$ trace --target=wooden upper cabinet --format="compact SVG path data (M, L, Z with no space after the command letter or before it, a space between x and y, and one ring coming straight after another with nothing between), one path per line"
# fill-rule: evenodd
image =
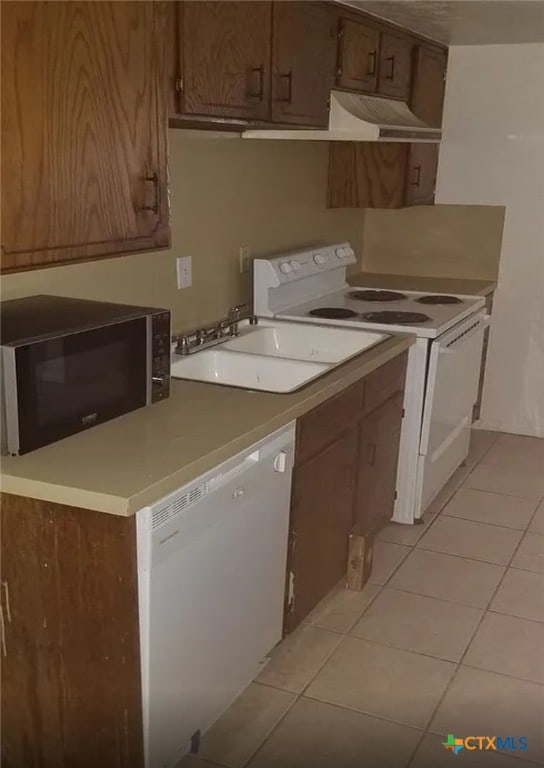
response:
M166 163L167 121L164 76L164 8L161 2L21 2L2 2L2 269L17 270L169 245L168 206Z
M400 99L407 102L410 97L410 91L412 76L412 56L413 44L409 39L384 32L381 36L379 60L378 94Z
M404 205L404 191L408 144L392 142L330 142L329 148L328 195L328 207L398 208Z
M425 46L417 46L415 50L414 63L414 77L411 100L412 111L420 118L432 127L441 127L442 121L447 55L445 51L429 48Z
M336 85L341 88L359 91L375 92L377 86L378 60L380 36L379 30L364 22L350 18L339 18L338 65L336 75Z
M406 184L405 201L406 205L432 205L434 200L438 162L439 144L431 143L415 143L409 145L408 162L406 177Z
M270 104L270 52L272 8L270 2L258 1L205 0L179 3L181 28L179 52L180 58L180 96L179 113L187 115L264 120L269 118Z
M336 29L335 20L329 7L323 2L295 1L273 2L272 79L272 118L273 122L302 124L321 127L328 124L328 105L333 82L336 51Z

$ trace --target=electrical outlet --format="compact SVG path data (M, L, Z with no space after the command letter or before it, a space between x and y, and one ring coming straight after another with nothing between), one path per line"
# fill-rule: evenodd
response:
M243 246L239 248L239 269L240 273L244 273L250 271L251 263L251 252L249 246Z
M192 257L188 256L184 257L178 257L176 260L177 284L178 289L188 288L192 286Z

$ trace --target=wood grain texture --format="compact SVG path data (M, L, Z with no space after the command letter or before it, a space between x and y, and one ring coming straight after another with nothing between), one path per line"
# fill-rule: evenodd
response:
M334 441L362 415L365 401L365 379L344 390L302 416L297 422L295 464L302 463Z
M403 393L399 393L384 403L361 421L360 428L359 462L357 476L357 484L353 523L363 536L374 535L389 521L393 514L395 494L399 446L402 421Z
M409 147L406 177L406 190L405 197L406 205L432 205L434 201L439 152L439 144L410 144Z
M336 54L336 26L334 16L329 6L322 2L291 0L281 0L273 3L272 46L272 120L276 122L325 127L328 123L328 104L333 83Z
M364 18L359 19L352 17L340 17L338 63L336 82L338 87L372 93L376 91L377 84L378 62L380 34L379 28L365 22Z
M2 666L2 751L5 768L141 768L143 760L135 534L135 520L3 494L1 516L2 581L8 591L11 621L7 621L6 590L2 595L6 648Z
M398 208L404 204L404 192L407 150L407 145L398 143L373 143L331 142L329 146L328 207L349 207Z
M403 391L405 387L406 373L408 353L403 353L383 365L370 374L365 379L365 403L364 407L365 413L369 413L390 398Z
M181 19L180 72L183 77L183 96L181 106L181 113L236 118L268 119L270 112L270 57L272 6L269 1L198 0L180 3Z
M417 116L431 126L440 127L442 122L447 56L446 52L420 45L416 47L414 57L414 75L411 99L411 109Z
M382 33L380 43L378 86L378 93L387 96L409 101L412 78L412 60L413 44L410 38L397 36L387 33Z
M2 3L2 245L4 270L17 270L169 245L168 208L166 181L166 135L167 123L163 2L22 2L10 0ZM155 202L154 183L144 180L157 173L158 212L143 209Z
M356 429L351 429L307 462L294 469L291 517L291 543L288 568L292 573L294 599L286 615L286 631L291 632L345 574L348 548L348 539L352 520L356 474L358 435Z

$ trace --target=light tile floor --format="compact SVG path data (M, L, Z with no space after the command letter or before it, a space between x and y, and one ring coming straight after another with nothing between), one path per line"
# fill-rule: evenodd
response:
M527 768L544 764L544 440L474 431L469 457L426 512L423 524L410 527L390 524L378 536L372 579L360 593L335 588L296 631L275 649L270 663L204 738L200 756L184 758L183 768L365 768L439 768L466 763L477 768ZM473 735L528 737L526 751L461 751L456 758L441 745L448 732L458 737Z

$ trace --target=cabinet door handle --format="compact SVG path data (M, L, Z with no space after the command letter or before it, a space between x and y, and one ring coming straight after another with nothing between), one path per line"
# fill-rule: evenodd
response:
M156 214L160 213L159 212L159 178L157 173L154 173L150 176L144 177L144 181L148 182L153 184L154 192L153 205L143 205L140 210L146 210L151 211Z
M286 103L291 105L292 99L292 71L289 71L285 73L279 73L280 82L287 82L287 95L278 97L278 102Z
M374 50L369 52L368 57L368 64L367 77L374 77L376 74L376 66L377 52L378 51Z
M414 166L413 169L414 170L416 174L415 179L409 183L413 186L418 187L420 186L422 165L417 165L419 166Z
M253 92L250 85L248 87L247 94L247 98L252 99L257 99L258 101L262 101L264 96L264 65L260 65L259 67L252 68L249 70L250 78L250 82L253 78L253 74L258 76L258 87L256 92Z
M395 72L395 56L393 55L391 56L386 58L386 61L390 62L390 68L389 73L385 75L385 79L390 80L394 80Z

